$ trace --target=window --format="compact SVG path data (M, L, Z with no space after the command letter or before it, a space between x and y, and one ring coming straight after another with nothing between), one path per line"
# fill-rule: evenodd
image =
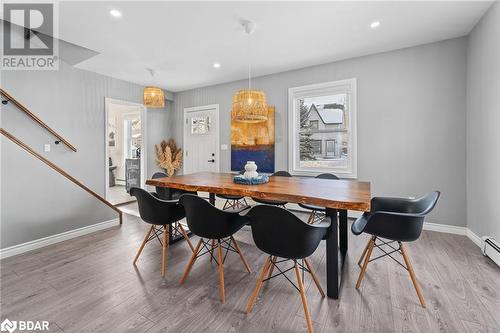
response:
M292 174L313 176L325 172L333 173L343 178L356 178L357 174L356 153L356 79L349 79L292 88L289 89L289 124L288 128L289 134L289 169Z
M311 145L313 154L316 155L321 155L322 151L322 141L320 140L311 140Z

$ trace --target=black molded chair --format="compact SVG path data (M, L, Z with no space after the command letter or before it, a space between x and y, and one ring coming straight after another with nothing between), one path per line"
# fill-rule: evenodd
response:
M311 210L310 217L309 215L308 223L314 223L320 221L324 219L326 215L326 208L324 207L314 205L306 204L299 203L298 205L303 208L310 210ZM323 179L337 180L339 179L336 175L328 173L323 173L318 175L314 178Z
M255 198L252 197L252 200L258 203L270 205L285 207L288 202L284 201L270 200L265 199ZM272 177L274 176L279 177L292 177L292 176L289 172L285 171L277 171L270 176Z
M313 331L312 324L303 285L301 270L310 273L322 297L325 296L320 284L307 258L315 251L330 226L330 222L328 218L319 223L309 224L304 222L292 213L284 208L267 205L256 205L246 215L251 221L253 239L258 248L269 255L262 270L253 293L250 298L247 305L247 313L251 312L263 283L279 275L283 275L290 270L295 269L298 287L288 279L300 292L309 332ZM279 267L278 264L293 261L293 266L286 268ZM272 276L274 267L280 272Z
M197 195L197 192L187 191L179 189L169 188L156 186L156 194L157 192L159 198L165 200L169 200L169 190L171 194L171 200L178 200L182 194L192 194ZM168 177L168 175L162 172L157 172L153 174L152 179L154 179Z
M233 236L238 231L248 222L247 218L239 214L250 207L235 211L227 211L218 209L205 200L195 195L186 194L181 197L179 201L184 207L188 226L192 233L200 237L200 238L181 278L180 283L183 284L197 258L203 255L208 254L217 263L219 272L220 284L220 298L223 303L225 299L224 274L223 265L226 257L229 251L238 253L247 271L251 274L251 270L241 251L239 246ZM215 258L213 252L217 246L217 258ZM225 250L225 254L223 257L223 250Z
M422 294L418 283L409 257L403 243L417 240L420 236L422 231L425 216L432 211L438 200L440 195L440 191L434 191L420 198L416 199L376 197L371 200L371 212L365 213L352 224L351 229L356 236L362 233L367 233L372 235L359 260L358 265L363 261L362 268L357 281L356 288L359 289L367 268L369 262L383 257L388 256L398 263L408 271L422 307L426 307L424 298ZM370 259L374 247L380 250L384 253L374 259ZM403 257L405 265L391 255L396 252L400 253ZM391 244L395 242L398 242L398 249ZM389 240L387 241L379 240L380 237Z
M216 194L217 197L226 200L222 209L224 210L229 209L236 209L243 208L249 206L244 196L232 195L220 194ZM245 172L240 170L239 174L243 174Z
M168 226L171 225L176 232L181 234L186 240L192 251L194 251L194 247L181 224L177 222L185 217L184 208L179 204L177 200L172 200L168 201L160 199L152 194L140 188L132 187L130 190L130 195L135 196L137 199L141 219L145 222L151 225L134 259L133 264L135 265L146 243L155 238L158 239L162 246L162 262L161 275L165 277L166 262L166 258L169 236L169 230ZM163 232L163 236L160 240L160 238Z

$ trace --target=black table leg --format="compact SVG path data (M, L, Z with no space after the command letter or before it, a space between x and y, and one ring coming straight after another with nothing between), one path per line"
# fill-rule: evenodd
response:
M343 265L346 253L347 253L347 211L339 211L340 221L338 219L337 214L337 210L327 208L326 214L331 220L331 224L326 242L326 250L327 292L327 296L331 298L338 299L342 278ZM339 237L340 239L340 247L339 244ZM339 230L340 232L340 238L339 235Z
M344 253L342 254L345 256L347 252L348 246L348 225L347 210L339 210L339 236L340 251Z
M169 241L168 239L169 245L171 245L175 243L184 239L184 237L183 236L179 234L174 237L173 233L173 229L172 224L169 224ZM172 200L172 192L173 192L171 188L167 188L166 194L168 199L168 200ZM188 229L187 233L188 237L192 234Z
M215 193L209 193L209 202L213 205L215 206Z

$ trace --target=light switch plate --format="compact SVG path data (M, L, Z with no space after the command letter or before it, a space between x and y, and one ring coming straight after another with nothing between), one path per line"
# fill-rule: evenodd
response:
M221 150L228 150L228 145L226 144L221 144Z
M50 152L51 148L50 144L44 144L44 152Z

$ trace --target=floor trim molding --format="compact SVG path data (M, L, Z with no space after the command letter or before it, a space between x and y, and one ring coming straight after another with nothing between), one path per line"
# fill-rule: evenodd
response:
M0 250L0 259L2 259L44 247L50 245L74 238L112 227L119 225L119 220L120 219L116 218L111 220L106 221L76 229L57 234L20 244L5 248Z
M481 248L483 242L481 238L467 227L461 227L441 224L426 222L425 221L423 229L426 230L439 232L466 236L468 238L476 245Z
M465 236L475 243L479 247L481 248L483 242L481 238L476 234L466 227L455 226L428 222L424 222L423 230L439 232L444 233L455 234ZM304 213L308 213L309 211L304 209L299 206L295 204L287 204L288 209ZM353 211L348 211L348 218L357 218L361 216L363 212Z

